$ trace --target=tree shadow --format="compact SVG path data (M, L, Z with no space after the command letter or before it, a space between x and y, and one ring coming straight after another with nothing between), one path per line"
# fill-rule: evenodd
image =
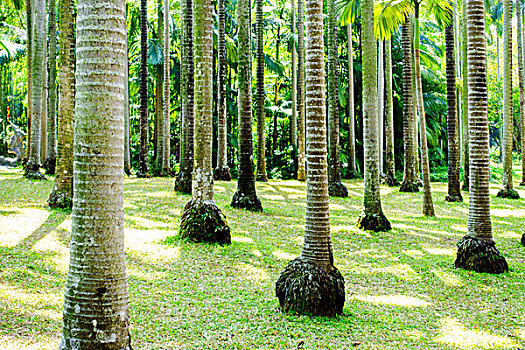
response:
M23 249L28 250L32 248L37 242L43 238L48 234L55 229L68 217L69 213L64 211L53 210L48 217L44 223L43 223L34 231L15 246L15 249Z

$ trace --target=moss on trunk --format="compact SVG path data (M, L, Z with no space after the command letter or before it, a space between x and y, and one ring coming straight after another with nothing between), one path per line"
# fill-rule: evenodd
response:
M348 197L348 190L342 182L338 181L333 181L335 182L330 182L328 186L329 192L329 196L334 197L339 197L344 198Z
M508 271L508 265L505 259L496 247L494 241L482 239L466 235L457 243L458 250L455 262L455 267L478 272L482 272L494 274L499 274Z
M391 230L391 225L387 218L382 212L379 215L375 214L367 214L363 212L360 216L357 223L358 228L364 230L368 230L378 232L383 232Z
M330 265L326 268L322 268L306 262L303 258L299 257L289 262L280 275L276 283L276 296L278 297L281 311L287 313L306 315L332 317L342 314L345 298L344 279L338 269Z
M186 240L199 243L200 242L227 244L231 244L230 228L226 222L226 217L215 204L193 199L185 205L181 220L180 233L181 237Z

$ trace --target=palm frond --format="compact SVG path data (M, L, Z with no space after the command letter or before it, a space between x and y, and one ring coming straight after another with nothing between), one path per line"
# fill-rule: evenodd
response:
M405 0L387 0L385 1L374 3L374 10L375 26L374 31L376 37L382 40L388 40L394 31L395 33L405 21L407 16L411 15L413 11L413 7L412 3Z

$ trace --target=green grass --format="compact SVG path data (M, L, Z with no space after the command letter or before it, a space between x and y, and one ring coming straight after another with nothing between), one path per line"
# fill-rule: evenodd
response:
M437 218L426 218L421 215L422 195L398 193L397 189L382 188L384 210L394 229L387 233L363 232L354 227L362 205L363 180L346 181L351 196L347 199L331 199L331 218L335 260L346 281L346 302L343 316L333 319L302 317L280 314L274 292L275 282L284 265L301 251L305 211L305 184L294 181L280 181L256 184L265 212L253 213L231 208L229 204L237 183L216 182L216 202L227 216L232 230L233 244L225 247L182 242L177 237L181 208L191 198L172 192L173 179L143 179L127 178L125 182L126 238L130 298L131 332L134 349L315 349L514 349L525 348L525 248L519 244L525 218L524 200L507 200L495 198L499 185L491 186L494 235L499 248L507 258L511 271L503 275L495 276L454 269L455 244L466 232L468 203L445 203L446 184L433 183L433 195ZM57 349L61 331L61 311L65 278L67 273L70 220L68 213L49 210L45 203L54 183L23 180L20 169L0 172L0 349ZM525 190L517 189L524 198Z

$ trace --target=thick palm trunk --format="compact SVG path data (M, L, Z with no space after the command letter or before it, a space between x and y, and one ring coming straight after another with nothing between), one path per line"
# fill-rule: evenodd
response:
M33 41L32 75L31 114L31 120L30 151L24 177L35 179L44 179L44 175L40 172L41 130L43 90L44 84L44 57L45 53L44 48L45 43L44 32L45 0L34 0L33 4L34 6L34 22Z
M47 120L48 112L47 114L48 99L48 95L47 91L48 87L47 81L48 77L47 70L47 36L45 31L44 33L44 56L43 67L42 90L42 103L41 126L40 133L41 131L40 142L40 164L43 165L47 157ZM44 28L47 28L47 19L44 22Z
M46 170L46 174L55 175L56 159L56 45L56 5L55 0L49 0L49 61L48 59L49 69L48 96L47 132L47 156L42 167Z
M262 210L262 206L260 201L256 194L255 181L253 165L252 120L252 61L251 38L251 5L250 0L240 0L238 3L238 21L239 25L238 40L238 87L239 91L238 96L239 115L238 119L239 123L239 165L238 186L237 190L232 199L231 203L232 207L258 211Z
M354 72L353 53L352 30L352 24L348 24L347 29L348 61L348 71L349 73L348 84L349 89L348 92L348 144L349 174L351 178L355 178L359 176L356 167L355 133L355 124L354 91Z
M430 175L426 129L426 120L422 88L420 61L420 41L419 16L419 3L416 3L414 22L414 54L415 72L416 90L418 98L418 109L420 129L421 151L422 174L423 186L423 214L427 216L435 216L434 208L432 199L431 190Z
M454 30L452 24L445 28L446 60L447 92L447 123L448 145L448 194L444 200L452 202L462 201L462 197L460 189L459 158L459 145L458 124L456 102L456 71Z
M57 127L57 151L56 176L54 188L48 200L50 207L71 208L73 197L73 127L75 103L75 54L74 31L75 26L74 11L74 2L71 0L60 0L59 43L59 97Z
M467 40L467 21L466 0L463 3L462 30L462 80L462 121L463 143L463 181L462 190L469 190L469 171L470 167L469 162L469 129L468 131L469 123L468 119L469 111L469 106L468 102L469 98L468 83Z
M306 181L305 154L305 135L306 131L305 124L305 78L305 65L304 56L305 52L304 47L304 0L298 0L297 4L298 8L298 35L297 58L297 62L298 66L297 71L297 127L298 149L298 167L297 180L302 181Z
M390 186L399 186L399 183L395 175L395 164L394 141L394 117L392 83L393 78L392 73L392 53L391 40L385 42L385 58L386 62L385 71L386 82L385 80L386 100L385 108L386 112L385 119L385 134L386 140L385 147L386 169L386 178L385 182Z
M292 158L294 163L293 176L295 179L297 176L297 70L297 48L295 38L296 29L295 12L295 0L291 0L291 34L293 39L293 43L291 51L291 61L292 69L291 73L292 85L292 112L290 122L290 128L292 151Z
M381 204L380 187L379 147L378 126L378 87L377 64L377 55L376 42L373 30L373 0L364 0L362 3L362 20L363 22L362 33L363 90L364 162L364 196L363 201L364 209L358 221L358 227L364 230L383 231L387 231L391 229L390 223L383 213Z
M493 239L490 211L489 181L490 177L489 138L488 126L487 105L486 60L485 37L484 5L483 0L467 0L467 49L468 57L469 124L470 176L469 199L468 233L458 244L458 252L454 266L478 272L499 273L507 271L508 267L505 259L499 252Z
M265 142L265 113L264 102L265 98L264 83L264 54L263 50L264 46L263 37L263 0L256 0L256 26L257 48L257 94L256 98L257 112L257 181L267 182L268 180L266 169Z
M511 0L503 0L503 22L504 27L503 32L504 36L503 45L504 62L503 71L503 128L502 159L503 161L502 188L497 195L498 197L518 199L519 195L513 187L512 156L513 142L513 112L512 89L512 7L513 5Z
M181 80L180 84L181 104L181 119L182 123L181 127L182 133L181 151L182 157L180 166L180 170L175 181L174 190L184 193L192 193L192 180L194 156L194 64L193 41L194 36L193 27L193 0L181 0Z
M415 124L412 85L412 70L411 29L411 20L408 16L402 27L403 72L403 127L404 149L404 175L403 182L400 188L400 192L418 192L419 190L416 181L416 170L414 136Z
M163 37L164 45L164 65L163 69L164 77L163 82L164 86L163 117L163 154L161 166L161 173L169 175L171 172L171 132L170 109L170 50L169 52L170 44L169 21L169 0L164 0L164 12L163 29L164 33Z
M325 83L322 2L318 0L307 0L306 19L307 40L306 55L306 73L307 138L308 150L307 157L308 167L306 222L302 256L290 262L281 273L276 284L276 294L279 299L281 311L311 315L332 317L342 313L345 297L343 277L333 264L333 257L330 228L327 163L326 124L325 118L326 111L324 87Z
M79 47L77 65L78 73L76 103L74 167L75 194L73 204L70 263L65 292L63 312L63 332L60 350L85 349L130 350L128 299L124 242L123 175L124 94L125 44L126 37L125 6L124 0L78 0L77 42Z
M213 85L213 29L212 25L213 5L211 1L203 0L195 0L195 35L194 39L195 57L195 98L194 161L192 185L192 200L186 204L181 219L180 233L182 237L188 240L198 242L214 242L224 244L231 244L230 230L220 209L214 204L213 197L212 141L213 137L212 125ZM185 10L192 10L191 5Z
M520 117L521 146L522 162L522 180L519 186L525 186L525 71L524 42L523 21L522 17L523 11L523 5L521 1L517 1L516 15L517 23L518 68L519 73L519 95Z
M337 197L348 197L348 190L341 181L340 160L340 135L339 128L340 124L339 111L339 85L338 78L339 74L338 53L338 24L335 0L328 0L328 15L327 26L328 40L327 44L328 58L328 106L329 148L328 162L329 166L328 177L329 195Z
M230 181L231 177L230 170L227 161L227 126L226 103L226 67L225 32L225 0L218 0L218 160L214 175L215 180Z
M136 172L137 177L149 177L149 147L148 102L148 71L147 48L147 0L140 0L140 30L141 54L140 77L140 136L139 159L139 163L137 173Z

